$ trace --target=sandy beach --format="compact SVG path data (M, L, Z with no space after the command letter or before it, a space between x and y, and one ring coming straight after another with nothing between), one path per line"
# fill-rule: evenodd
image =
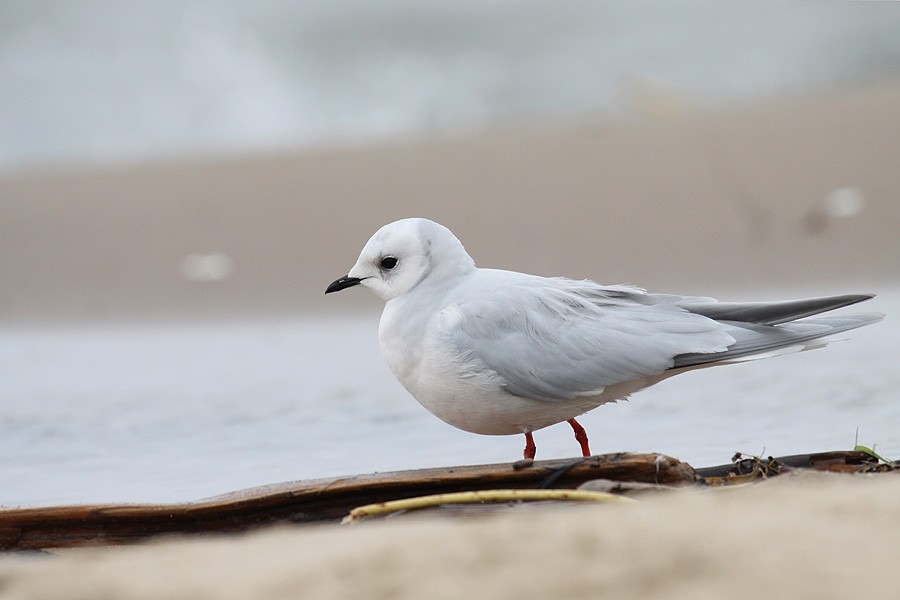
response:
M713 114L684 112L670 118L614 124L583 124L547 131L506 131L478 137L356 150L340 150L76 171L20 174L0 180L0 279L14 284L0 289L0 314L5 322L105 320L280 315L323 309L346 311L349 304L374 310L378 301L358 293L336 306L323 298L324 287L351 267L364 240L383 223L407 216L426 216L449 226L481 265L614 283L630 282L651 290L710 295L781 288L806 292L877 291L879 283L900 277L898 134L900 130L900 86L839 93L819 100L788 101ZM230 278L200 283L178 276L186 256L223 253L234 265Z
M498 132L476 138L400 144L374 149L325 151L57 172L23 172L0 179L0 315L7 326L100 321L191 320L377 309L378 300L360 293L326 305L323 288L351 266L363 241L381 224L407 215L429 216L454 229L481 265L639 285L659 291L749 297L783 289L805 294L877 291L900 283L900 87L892 86L712 113L684 112L670 118L611 124L577 124L552 130ZM619 598L882 598L896 596L894 569L900 557L900 479L891 475L787 477L739 489L676 492L620 506L523 508L472 520L408 519L349 527L281 528L232 538L172 539L140 545L64 552L59 556L0 556L0 599L193 598L589 598L603 594ZM212 253L228 255L234 272L222 281L196 282L178 275L185 256Z
M630 599L796 598L839 599L851 597L890 598L896 594L894 567L900 557L900 502L900 479L895 475L857 476L821 474L782 477L748 487L658 494L625 505L521 507L484 517L459 520L409 518L344 526L278 528L241 536L165 540L137 546L69 551L55 557L0 559L0 597L7 599L116 599L341 598L585 598L603 596Z

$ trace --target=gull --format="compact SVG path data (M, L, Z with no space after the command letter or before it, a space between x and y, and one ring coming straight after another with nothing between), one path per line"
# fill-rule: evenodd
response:
M877 313L813 317L819 314L870 299L871 293L773 302L721 302L712 298L650 293L628 285L603 285L587 280L537 276L505 270L478 268L457 238L448 228L424 218L407 218L385 225L369 239L349 273L328 285L326 294L361 285L386 301L379 325L380 348L393 374L420 404L449 425L480 435L525 434L524 458L533 459L537 453L532 432L567 420L585 457L591 455L587 433L575 418L601 405L628 398L631 394L685 371L805 350L825 345L820 338L877 322L885 315Z

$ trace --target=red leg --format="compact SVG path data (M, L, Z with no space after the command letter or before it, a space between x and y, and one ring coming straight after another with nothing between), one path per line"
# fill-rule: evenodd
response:
M592 456L589 447L589 442L587 434L584 428L573 418L566 421L570 424L574 431L576 440L579 442L584 457Z
M536 452L536 447L534 442L532 432L526 432L525 435L526 441L526 445L523 454L525 459L534 459Z

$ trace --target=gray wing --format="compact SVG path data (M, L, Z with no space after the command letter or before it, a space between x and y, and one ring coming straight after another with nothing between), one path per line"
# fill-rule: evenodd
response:
M587 281L510 276L510 280L495 287L482 286L447 308L457 313L447 334L461 358L493 371L503 380L505 389L515 395L544 400L557 400L597 394L610 385L652 377L670 369L707 365L809 344L819 338L873 323L884 317L879 313L798 319L869 299L870 295L841 296L769 303L726 303L707 298L645 293L638 289L621 286L606 287Z
M449 316L446 334L462 360L493 371L502 379L504 388L512 394L540 400L558 400L599 394L607 386L661 374L673 366L675 356L690 353L712 353L725 351L735 340L719 323L702 315L692 313L669 300L654 302L640 290L623 287L602 287L590 282L533 277L505 282L464 294L465 299L450 303L445 310Z

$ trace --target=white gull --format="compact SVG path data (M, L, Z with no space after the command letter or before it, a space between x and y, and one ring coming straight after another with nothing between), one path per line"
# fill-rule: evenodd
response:
M450 229L426 219L408 218L384 226L371 237L350 272L328 286L326 294L357 285L365 286L386 301L379 328L380 347L393 374L424 407L448 424L473 433L493 435L525 434L525 458L534 458L536 449L531 432L566 420L572 427L585 457L590 455L587 433L574 418L602 404L627 398L630 394L687 370L737 362L822 346L820 338L877 322L885 316L879 313L813 317L822 313L872 298L868 294L858 294L775 302L721 302L711 298L648 293L636 287L536 276L510 271L478 268Z

